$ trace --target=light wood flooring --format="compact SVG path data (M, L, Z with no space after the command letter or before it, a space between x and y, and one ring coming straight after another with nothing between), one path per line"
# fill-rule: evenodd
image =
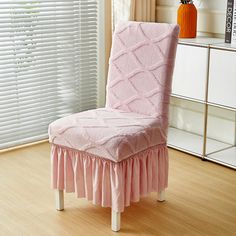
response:
M110 231L110 209L95 206L83 199L77 199L74 194L65 194L65 210L61 212L56 211L54 207L54 193L50 186L50 163L49 152L50 148L48 143L46 143L0 154L0 235L7 236L11 235L42 236L52 235L59 236L63 235L93 236L120 235L124 236L137 235L157 236L166 235L182 236L195 235L202 235L223 236L236 235L236 171L210 162L202 161L195 157L170 149L170 164L169 187L166 193L167 200L163 203L157 202L155 193L128 207L122 215L121 222L121 231L117 233Z

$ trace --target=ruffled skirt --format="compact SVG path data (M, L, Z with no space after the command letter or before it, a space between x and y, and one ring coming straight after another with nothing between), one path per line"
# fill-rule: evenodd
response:
M51 150L52 176L52 187L55 189L64 190L67 192L75 192L78 198L86 198L96 204L106 207L110 207L115 211L120 212L124 212L124 207L129 206L131 202L135 202L139 201L140 197L146 195L151 192L156 192L164 190L167 186L168 180L168 151L166 145L160 145L149 148L130 157L120 162L115 162L84 152L52 144Z

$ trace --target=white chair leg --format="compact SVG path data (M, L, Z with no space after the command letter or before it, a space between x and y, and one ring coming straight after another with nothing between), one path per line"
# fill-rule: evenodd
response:
M165 201L165 190L161 190L163 191L159 191L158 194L158 201L162 202Z
M121 215L120 213L113 210L111 210L111 227L112 231L115 231L116 232L120 230L120 221Z
M56 203L56 208L59 212L60 211L64 210L64 191L62 190L57 190L55 191Z

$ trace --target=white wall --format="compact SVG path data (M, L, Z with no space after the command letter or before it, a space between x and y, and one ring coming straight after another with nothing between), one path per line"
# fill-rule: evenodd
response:
M198 10L198 35L207 35L211 36L224 37L225 19L225 15L227 3L227 0L195 0L194 3ZM157 21L159 22L176 23L177 14L177 10L179 5L180 0L157 0Z

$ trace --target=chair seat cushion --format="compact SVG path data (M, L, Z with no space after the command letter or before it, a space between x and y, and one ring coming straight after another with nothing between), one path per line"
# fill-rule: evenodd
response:
M158 118L109 108L99 108L101 109L96 109L74 114L57 120L53 122L49 125L49 139L51 143L62 146L86 152L115 162L119 162L137 153L155 145L164 144L166 141L165 132L161 129L161 125Z

